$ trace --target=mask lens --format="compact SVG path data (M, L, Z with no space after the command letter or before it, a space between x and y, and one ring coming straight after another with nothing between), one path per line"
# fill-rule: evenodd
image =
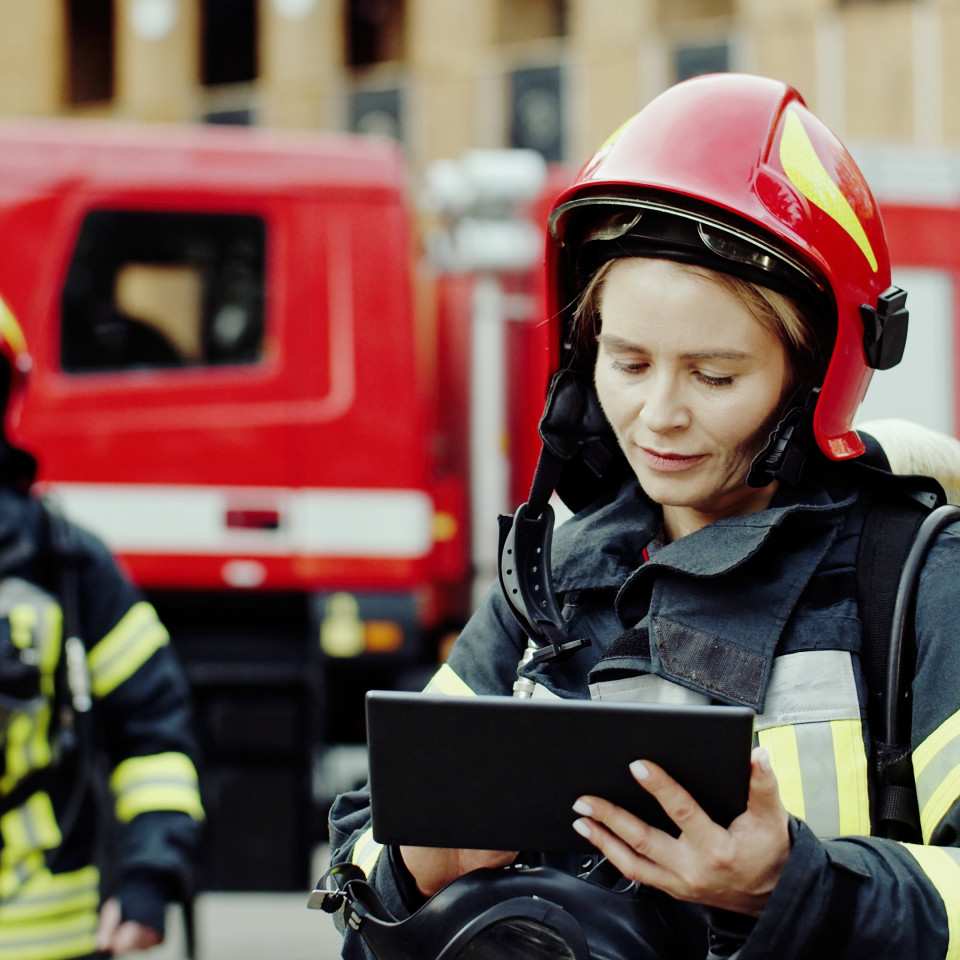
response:
M527 919L514 917L497 922L485 928L459 951L452 956L450 960L582 960L570 945L551 928Z

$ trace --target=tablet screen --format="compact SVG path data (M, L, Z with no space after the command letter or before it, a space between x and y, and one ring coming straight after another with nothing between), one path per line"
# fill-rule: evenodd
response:
M380 843L486 849L579 852L594 849L572 829L572 803L583 794L599 795L625 808L650 823L675 835L678 831L653 798L636 783L627 767L633 760L646 759L659 764L693 795L712 818L725 827L746 808L754 713L746 707L654 704L477 696L453 697L371 690L366 702L373 836Z

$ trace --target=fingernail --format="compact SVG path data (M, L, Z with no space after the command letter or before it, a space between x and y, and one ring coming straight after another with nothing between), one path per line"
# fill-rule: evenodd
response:
M587 822L583 819L579 819L574 821L572 825L574 830L582 836L586 838L589 838L591 834L591 829Z
M771 762L769 753L766 748L757 748L757 760L761 769L765 772L769 772L771 769Z
M592 817L594 813L593 807L583 799L579 799L573 804L572 808L574 812L583 816Z
M650 774L649 770L642 760L632 762L629 766L630 771L636 780L646 780Z

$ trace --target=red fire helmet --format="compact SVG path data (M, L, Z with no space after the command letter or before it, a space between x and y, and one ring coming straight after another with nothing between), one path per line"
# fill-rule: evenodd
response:
M7 303L0 296L0 357L3 369L0 378L0 402L2 406L4 442L0 446L6 459L4 473L25 487L32 482L36 467L33 457L18 448L15 444L14 439L32 360L28 350L26 340L19 323Z
M797 298L816 322L824 376L812 419L816 444L830 460L858 457L865 449L851 423L875 368L887 368L900 360L906 331L905 293L891 287L888 250L878 207L861 173L843 144L808 110L799 92L780 82L750 75L716 74L681 82L656 98L615 133L554 202L547 241L548 314L566 333L558 366L577 364L569 332L576 299L597 263L614 256L649 255L684 260L744 277Z

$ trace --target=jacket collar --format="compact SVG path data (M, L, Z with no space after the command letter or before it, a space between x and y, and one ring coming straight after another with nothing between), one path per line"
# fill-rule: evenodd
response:
M634 482L623 486L615 500L562 525L554 560L554 574L558 590L617 587L616 612L625 628L645 630L649 634L652 671L710 697L762 709L774 654L784 627L808 582L833 543L856 494L851 487L781 488L768 509L754 514L717 521L653 552L649 562L643 563L642 550L659 533L659 515Z

